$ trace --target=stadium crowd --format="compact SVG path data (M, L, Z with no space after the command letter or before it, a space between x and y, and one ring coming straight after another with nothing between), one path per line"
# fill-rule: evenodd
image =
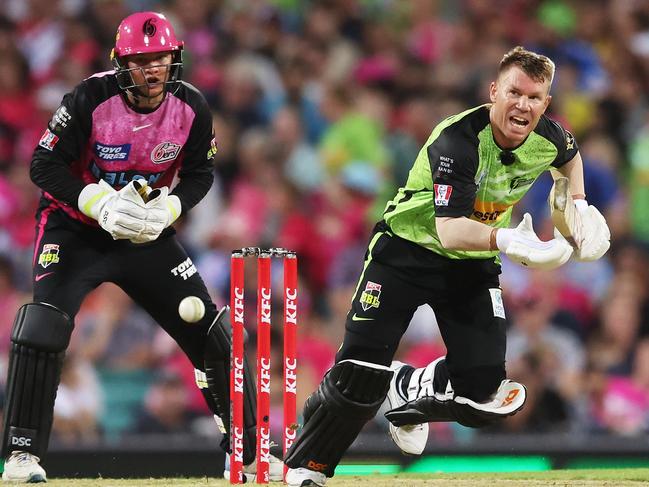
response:
M211 106L217 143L216 182L207 198L176 226L219 307L228 303L230 250L246 246L285 247L298 252L300 268L299 325L299 390L303 401L332 363L368 237L385 204L399 186L434 124L446 116L489 100L485 90L503 53L519 44L549 56L558 65L549 112L574 133L584 159L588 201L602 210L612 230L612 247L606 258L591 264L570 263L555 271L531 272L504 261L502 283L508 307L508 375L529 387L529 406L498 428L505 432L573 431L638 435L649 431L649 2L637 0L463 0L237 0L5 0L0 23L0 378L5 379L10 329L17 308L30 298L35 209L40 195L28 177L31 154L60 99L82 78L110 68L109 54L119 20L137 9L165 12L186 45L184 79L202 90ZM135 432L217 432L195 386L192 367L164 334L114 286L102 285L89 297L79 314L56 403L53 437L62 442ZM397 355L414 366L423 366L444 350L430 308L419 309ZM546 200L551 180L538 181L517 211L530 211L541 235L551 238ZM255 269L252 260L247 267L248 323L255 323ZM432 434L453 437L459 427L437 424ZM275 425L281 422L281 394L276 394ZM273 339L276 365L281 363L281 340ZM377 419L373 427L386 429L385 420ZM276 304L277 324L281 323L281 305Z

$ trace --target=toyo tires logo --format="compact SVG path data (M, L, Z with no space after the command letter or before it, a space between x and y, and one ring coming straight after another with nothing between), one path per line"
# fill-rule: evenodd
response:
M171 142L162 142L156 146L152 151L150 156L151 160L154 164L159 164L176 159L176 158L180 151L181 145Z

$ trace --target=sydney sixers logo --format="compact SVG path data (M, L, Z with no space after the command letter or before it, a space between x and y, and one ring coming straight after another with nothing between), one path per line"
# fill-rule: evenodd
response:
M174 160L177 156L181 149L181 145L171 142L162 142L153 149L151 153L151 161L155 164L160 164L169 161Z
M151 37L155 35L157 29L155 23L155 19L153 18L148 18L144 23L142 28L143 32L146 36Z

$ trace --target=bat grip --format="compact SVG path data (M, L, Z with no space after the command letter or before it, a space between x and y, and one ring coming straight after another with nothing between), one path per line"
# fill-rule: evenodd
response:
M148 202L150 198L148 194L147 193L147 185L146 183L142 183L138 180L134 180L134 186L144 202Z

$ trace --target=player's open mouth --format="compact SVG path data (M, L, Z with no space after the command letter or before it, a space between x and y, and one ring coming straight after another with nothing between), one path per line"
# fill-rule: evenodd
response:
M508 120L514 125L521 127L526 127L529 123L529 121L518 117L513 116Z

